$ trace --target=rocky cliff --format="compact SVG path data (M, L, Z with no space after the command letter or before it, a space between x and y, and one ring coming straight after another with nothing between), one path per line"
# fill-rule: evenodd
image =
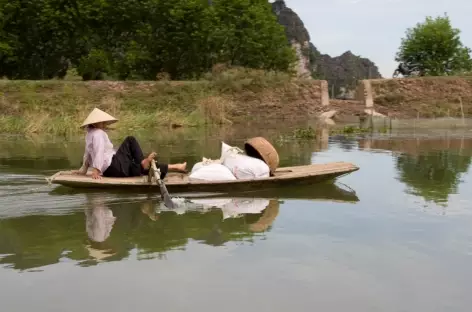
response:
M326 54L320 54L316 57L314 57L311 64L313 73L314 76L328 81L331 97L333 94L337 97L353 98L353 93L356 87L358 80L365 79L374 79L381 78L381 76L376 65L368 59L355 55L350 51L348 51L339 56L333 57Z
M277 16L279 23L284 26L287 38L296 51L298 58L297 71L299 76L306 77L311 77L310 46L310 37L308 32L305 27L303 22L295 12L286 6L285 2L281 0L278 0L272 3L272 7L273 11Z
M355 89L357 80L382 78L376 65L368 59L356 55L348 51L339 56L333 57L326 54L322 54L311 41L310 36L301 19L293 10L287 7L285 1L281 0L277 0L271 4L273 11L277 16L278 22L285 27L287 38L295 49L297 53L299 61L297 65L297 71L300 76L310 76L316 79L324 79L328 81L331 97L340 97L351 98Z

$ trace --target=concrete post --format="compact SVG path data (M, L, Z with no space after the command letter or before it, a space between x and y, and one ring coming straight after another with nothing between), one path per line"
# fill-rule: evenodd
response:
M363 80L364 88L364 93L365 99L364 101L366 108L373 108L374 106L373 96L372 93L372 88L370 80Z
M366 108L373 108L374 104L373 100L372 89L371 84L369 80L361 80L358 85L356 92L356 100L360 101L364 104Z
M329 106L330 102L329 95L328 82L325 80L321 80L320 82L321 100L321 105L324 106Z

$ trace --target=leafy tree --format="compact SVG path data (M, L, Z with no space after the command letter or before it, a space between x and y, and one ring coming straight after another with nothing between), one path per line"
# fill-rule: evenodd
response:
M165 72L173 79L194 79L209 71L215 63L230 63L234 65L261 69L284 70L290 69L296 55L289 45L282 26L278 23L267 0L177 0L173 1L159 0L0 0L0 76L5 75L12 79L48 79L64 76L69 66L76 67L84 79L102 79L105 73L110 77L122 79L155 79L157 73Z
M78 72L83 78L83 80L104 80L104 75L110 72L109 58L106 53L102 50L92 49L90 53L79 60Z
M245 66L253 68L288 71L296 60L295 54L288 42L285 32L284 27L278 23L276 15L272 12L272 8L271 4L264 0L242 0L220 1L214 3L218 18L218 28L215 36L221 40L217 43L221 52L220 61L229 62L233 65L240 66Z
M471 50L463 45L460 39L460 30L452 27L448 16L445 15L434 18L428 16L423 23L419 23L413 28L409 28L406 33L406 37L402 39L401 45L395 59L396 61L404 63L408 68L417 67L425 75L431 75L435 76L439 75L460 73L472 69L472 62L470 54Z
M137 42L148 53L141 55L137 72L147 79L155 79L157 72L167 72L172 79L189 79L200 76L208 68L207 59L210 54L217 52L214 47L212 32L216 23L216 18L213 10L206 1L198 0L187 0L165 1L153 0L149 10L150 14L147 18L149 27L141 29Z
M79 26L72 13L73 8L69 6L67 1L51 0L12 0L0 2L0 10L2 14L2 42L7 51L1 58L0 75L5 75L10 78L35 79L47 79L64 76L69 65L69 57L73 56L76 46L76 32Z

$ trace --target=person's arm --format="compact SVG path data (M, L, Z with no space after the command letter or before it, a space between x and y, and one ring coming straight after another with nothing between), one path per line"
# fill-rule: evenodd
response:
M92 178L97 179L101 178L101 173L102 175L101 169L103 166L105 159L104 160L105 152L105 139L104 137L105 133L101 133L99 134L94 136L92 142L92 162L91 166L93 169L92 174Z
M83 157L83 162L81 168L76 172L79 174L86 175L89 165L88 156L87 151L85 151Z

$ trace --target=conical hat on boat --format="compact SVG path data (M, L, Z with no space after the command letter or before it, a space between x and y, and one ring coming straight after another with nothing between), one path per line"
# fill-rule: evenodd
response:
M246 141L244 147L247 155L253 157L257 158L262 160L269 166L271 175L274 174L279 165L279 156L276 150L265 138L261 137L255 137Z
M116 118L101 110L97 108L95 108L88 116L85 120L81 126L81 128L85 127L89 125L101 122L105 122L106 124L110 124L114 123L118 121Z

